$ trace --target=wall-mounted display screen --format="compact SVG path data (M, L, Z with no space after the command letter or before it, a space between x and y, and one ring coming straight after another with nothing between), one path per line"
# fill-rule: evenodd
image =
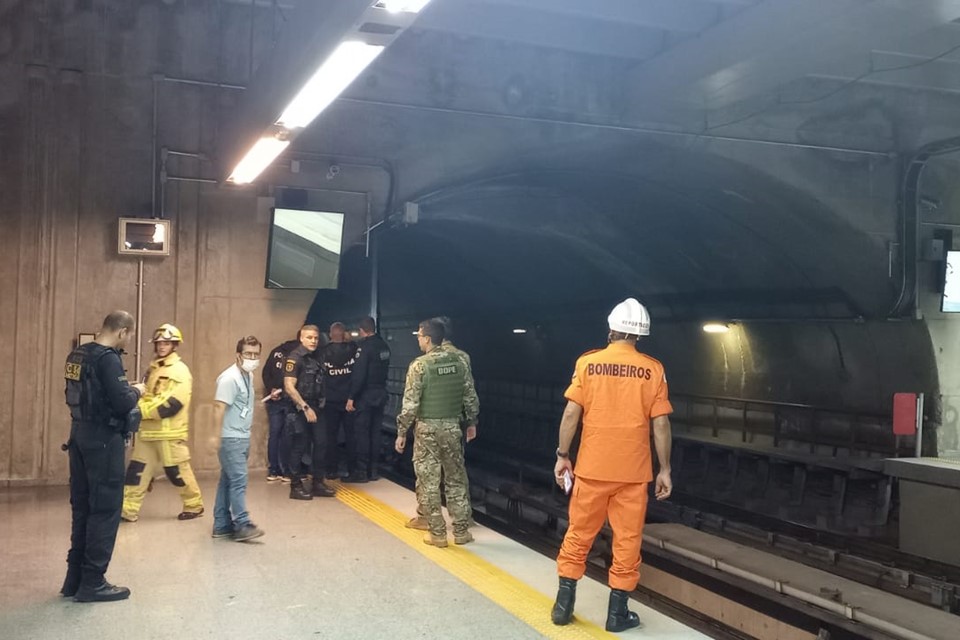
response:
M120 218L118 233L118 253L126 255L149 255L166 256L170 254L171 224L169 220L144 218Z
M947 251L945 270L945 274L943 295L941 305L941 312L950 313L960 312L960 251Z
M275 208L272 215L265 287L269 288L286 289L337 289L343 235L344 213Z

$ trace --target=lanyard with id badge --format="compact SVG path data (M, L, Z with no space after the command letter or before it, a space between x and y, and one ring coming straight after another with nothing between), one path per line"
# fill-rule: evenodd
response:
M251 414L251 407L253 400L253 391L248 374L244 373L243 377L247 392L245 400L246 400L246 404L241 409L239 414L241 419L245 419Z

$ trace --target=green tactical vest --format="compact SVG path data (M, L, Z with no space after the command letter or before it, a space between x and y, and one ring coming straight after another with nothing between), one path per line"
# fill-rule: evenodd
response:
M427 419L459 418L463 409L463 394L466 371L462 362L454 353L442 353L425 358L425 368L421 400L418 418Z

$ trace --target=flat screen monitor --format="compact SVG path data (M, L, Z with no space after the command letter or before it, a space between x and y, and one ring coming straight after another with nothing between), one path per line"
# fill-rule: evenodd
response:
M344 214L336 212L275 208L272 215L265 287L280 289L337 289L343 234Z
M125 255L143 255L170 256L171 220L143 218L120 218L118 233L118 253Z
M941 312L950 313L960 312L960 251L947 251L945 270L944 287L941 305Z

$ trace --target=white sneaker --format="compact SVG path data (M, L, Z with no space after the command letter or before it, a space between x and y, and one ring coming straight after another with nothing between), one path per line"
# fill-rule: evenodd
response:
M267 482L273 482L278 481L282 478L280 476L274 475L271 474L266 477Z

